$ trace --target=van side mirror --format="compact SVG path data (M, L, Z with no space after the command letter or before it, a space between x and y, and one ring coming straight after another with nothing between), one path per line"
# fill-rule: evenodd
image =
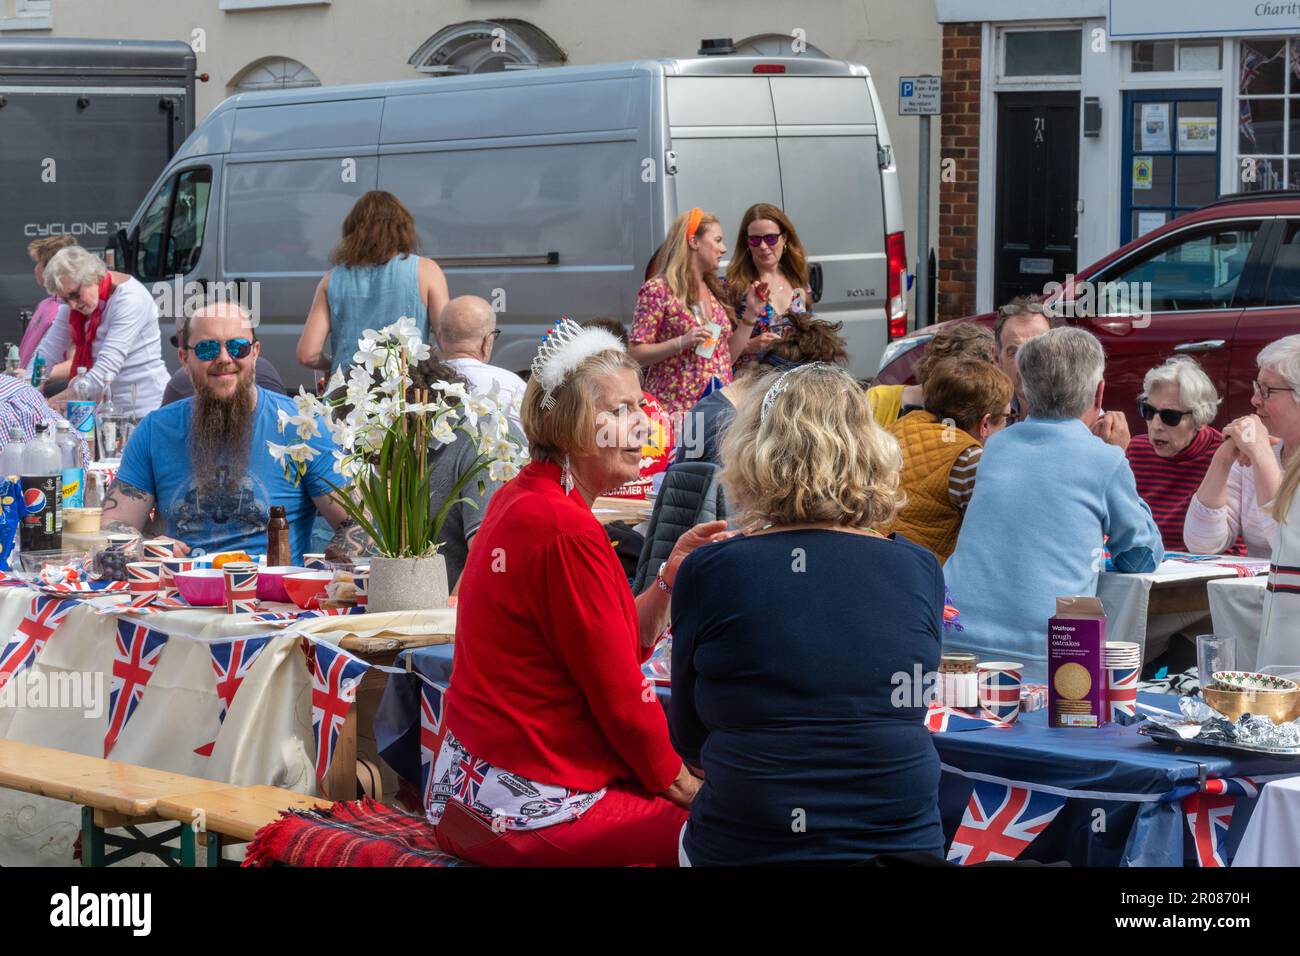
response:
M823 288L823 271L820 263L811 263L810 268L809 281L812 300L814 304L819 302L822 296Z

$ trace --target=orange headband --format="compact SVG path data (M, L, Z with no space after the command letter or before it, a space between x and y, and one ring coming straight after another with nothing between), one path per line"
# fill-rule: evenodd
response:
M693 207L689 213L686 228L686 236L688 239L694 237L702 221L704 214L702 210L698 207Z

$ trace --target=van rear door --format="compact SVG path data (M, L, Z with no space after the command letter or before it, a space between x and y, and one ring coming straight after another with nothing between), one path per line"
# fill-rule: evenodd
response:
M675 183L677 213L697 206L718 215L729 247L746 208L761 201L782 205L781 179L777 147L775 117L768 78L761 76L681 76L667 78L668 119L671 132L671 153L675 154L677 171L670 181Z
M851 371L863 378L874 374L887 340L886 304L888 299L886 224L876 116L868 78L861 76L771 76L770 81L776 128L784 210L794 224L812 262L820 263L823 275L822 296L815 309L821 318L844 322L843 334L849 345Z

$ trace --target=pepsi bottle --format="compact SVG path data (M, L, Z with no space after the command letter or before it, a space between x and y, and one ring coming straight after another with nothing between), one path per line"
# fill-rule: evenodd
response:
M36 423L36 436L24 449L21 485L27 513L23 520L20 539L21 551L28 552L60 550L62 543L62 468L60 451L46 422Z

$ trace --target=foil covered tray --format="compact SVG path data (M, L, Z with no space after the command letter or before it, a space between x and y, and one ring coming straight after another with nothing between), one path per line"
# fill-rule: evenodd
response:
M1194 752L1232 754L1242 753L1281 758L1300 757L1300 747L1275 748L1258 746L1225 739L1185 738L1172 728L1147 721L1138 727L1138 733L1150 738L1154 743L1177 750Z

